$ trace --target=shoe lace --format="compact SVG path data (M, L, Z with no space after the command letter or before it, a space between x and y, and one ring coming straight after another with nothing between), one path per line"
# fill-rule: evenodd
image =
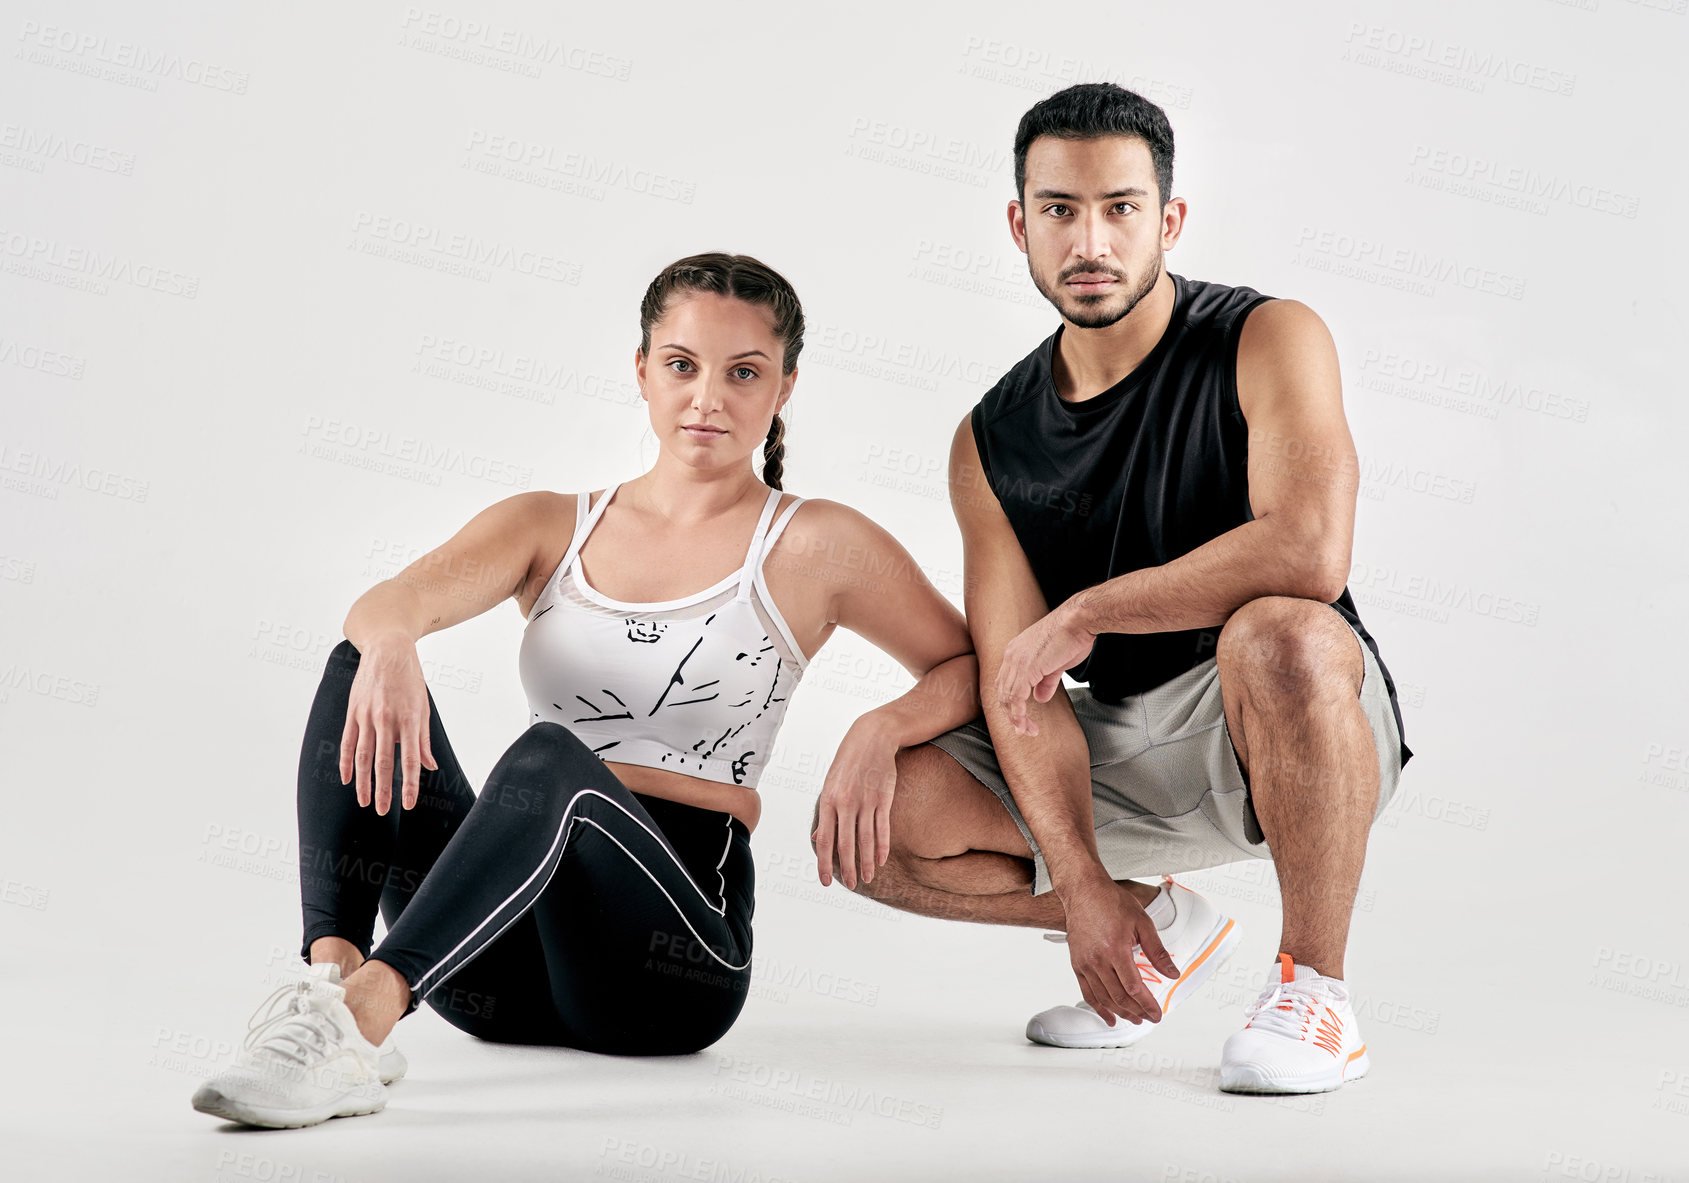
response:
M1317 1014L1329 1001L1329 992L1323 985L1305 979L1297 982L1278 982L1266 987L1246 1009L1246 1027L1301 1040L1308 1032Z
M311 981L304 980L280 987L258 1008L250 1022L242 1048L253 1057L276 1056L305 1065L309 1064L313 1056L320 1057L344 1039L344 1032L328 1011L312 1005Z

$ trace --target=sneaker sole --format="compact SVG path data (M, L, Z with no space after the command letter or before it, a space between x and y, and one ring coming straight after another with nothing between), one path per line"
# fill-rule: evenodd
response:
M1334 1069L1315 1075L1265 1080L1252 1073L1235 1074L1230 1078L1222 1067L1219 1089L1224 1092L1252 1095L1295 1095L1335 1091L1347 1083L1365 1076L1370 1068L1370 1058L1364 1043L1359 1051L1351 1054L1341 1070Z
M1240 939L1240 934L1232 918L1222 918L1185 975L1174 984L1168 995L1168 1002L1163 1008L1163 1020L1171 1013L1174 995L1178 994L1180 1002L1189 997L1228 959ZM1026 1036L1029 1041L1047 1046L1077 1049L1113 1048L1131 1046L1148 1035L1159 1023L1133 1023L1120 1018L1114 1027L1088 1035L1051 1035L1036 1018L1027 1025Z
M335 1105L328 1105L315 1110L276 1110L248 1105L209 1086L204 1086L193 1095L192 1106L197 1111L243 1124L268 1128L299 1128L320 1123L335 1117L373 1114L383 1109L386 1103L386 1096L378 1097L374 1103L361 1107L345 1108Z
M408 1059L396 1048L381 1055L379 1061L379 1077L383 1085L391 1084L402 1078L408 1070Z

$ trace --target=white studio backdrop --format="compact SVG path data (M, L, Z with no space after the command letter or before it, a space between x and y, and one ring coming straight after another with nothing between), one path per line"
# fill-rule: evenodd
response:
M1323 1177L1310 1139L1432 1165L1454 1145L1488 1178L1689 1178L1689 953L1680 874L1689 806L1689 725L1679 622L1689 591L1684 535L1683 222L1689 21L1684 0L1367 4L686 6L58 4L0 3L0 746L8 786L0 849L0 983L17 1052L1 1116L46 1179L90 1114L50 1116L96 1071L131 1143L200 1177L250 1177L185 1100L264 974L298 958L294 781L307 707L349 604L497 500L524 489L592 490L645 471L657 452L631 373L640 294L661 265L703 249L751 252L790 277L810 322L788 424L787 487L848 503L888 526L959 605L962 556L943 477L949 432L996 378L1055 327L1006 231L1014 126L1027 106L1071 81L1118 80L1164 105L1178 138L1174 188L1191 206L1170 270L1308 302L1334 332L1363 473L1350 588L1398 683L1413 762L1372 845L1349 960L1387 1106L1346 1119L1347 1090L1316 1116L1206 1111L1213 1084L1171 1079L1190 1136L1131 1161L1153 1178ZM828 759L852 717L909 684L889 658L841 631L816 658L786 718L757 833L759 993L740 1025L813 1027L826 1049L925 1032L972 1073L980 1031L1015 1041L1026 1014L1074 994L1064 957L1029 934L900 917L815 880L806 828ZM515 672L521 617L507 605L419 645L456 750L477 785L528 718ZM1001 1080L950 1104L938 1136L881 1122L908 1160L1018 1178L1029 1126L1061 1122ZM874 1169L874 1138L730 1104L706 1124L762 1177L829 1178ZM1246 864L1189 877L1250 924L1246 948L1219 986L1228 1017L1191 1054L1210 1057L1273 953L1277 913L1271 871ZM822 1165L735 1141L738 1119L831 1147ZM1107 1113L1167 1102L1099 1075ZM1066 1145L1071 1176L1114 1151ZM606 1172L595 1142L557 1157Z

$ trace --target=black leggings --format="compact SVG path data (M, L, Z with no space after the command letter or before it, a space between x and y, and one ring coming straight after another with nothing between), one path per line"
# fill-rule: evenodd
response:
M430 743L438 770L422 767L417 805L404 811L396 748L392 805L385 817L357 803L355 785L340 783L339 752L359 652L344 640L331 652L310 713L299 766L298 805L305 960L315 939L337 935L401 973L412 991L408 1015L424 999L453 1026L490 1041L563 1045L621 1055L695 1052L719 1039L739 1016L749 987L754 875L747 827L731 815L633 793L567 727L548 721L535 722L503 753L477 797L453 753L430 691ZM378 905L389 929L379 947L370 951Z

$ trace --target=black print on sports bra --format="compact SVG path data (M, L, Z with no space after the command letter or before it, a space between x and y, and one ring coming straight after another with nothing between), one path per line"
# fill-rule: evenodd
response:
M772 654L772 680L758 704L759 688L740 684L729 688L744 697L728 705L730 710L754 709L752 714L713 737L706 735L690 745L691 761L680 751L664 752L658 763L673 763L684 769L695 762L700 768L712 760L728 760L734 783L743 784L756 751L750 748L734 754L723 754L723 749L775 704L787 701L779 692L785 668L769 635L765 631L760 648L735 653L734 660L759 669ZM660 695L647 713L648 718L660 710L715 701L723 694L720 676L694 686L686 681L686 666L703 645L706 636L699 635L675 665ZM614 691L601 687L599 692L614 701L619 710L614 712L582 694L575 697L593 714L576 718L574 722L601 722L635 718L631 709ZM628 641L633 644L653 644L662 640L669 627L667 622L623 617ZM592 749L596 754L617 746L621 740L613 740ZM717 613L713 613L702 622L705 628L714 623ZM678 689L689 697L670 697ZM562 711L560 704L553 703L554 708Z
M744 730L767 710L771 704L785 701L784 697L776 697L784 667L776 660L774 667L774 677L761 705L750 718L726 730L700 754L701 759L717 758L717 751L732 738ZM744 751L731 759L731 767L735 783L743 783L750 760L756 753L753 749ZM759 664L762 654L773 650L772 643L763 647L752 664ZM707 737L693 744L693 750L698 751L706 741ZM742 703L732 705L737 706L749 705L754 698L754 694ZM770 640L765 633L763 640ZM741 653L740 658L748 655Z
M628 628L627 636L629 640L638 643L655 643L660 640L666 626L656 622L643 622L629 617L626 621Z
M699 636L679 662L670 676L667 684L656 702L648 713L648 717L655 714L664 705L669 692L677 685L685 685L682 673L683 667L703 642L703 638ZM719 692L705 697L682 700L668 705L674 706L685 705L692 703L710 701L719 696ZM692 688L701 689L719 683L719 678Z
M579 701L586 705L588 709L599 713L593 716L577 718L573 722L584 722L603 721L619 719L630 719L634 718L626 705L614 692L602 687L601 692L608 695L615 700L617 704L623 708L620 714L611 714L605 713L603 708L580 695L576 696ZM562 710L560 704L553 703L554 709Z

